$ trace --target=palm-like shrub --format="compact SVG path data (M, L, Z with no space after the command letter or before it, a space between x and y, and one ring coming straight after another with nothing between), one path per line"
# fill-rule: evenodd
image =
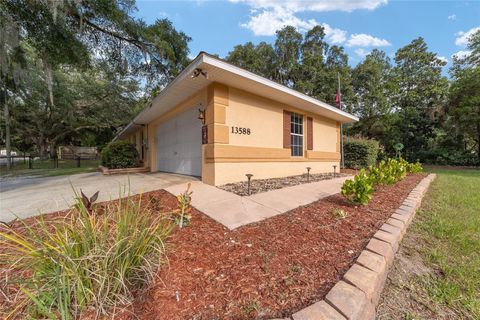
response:
M137 201L130 197L107 203L104 207L98 206L89 212L82 201L78 201L64 221L48 226L40 217L36 222L37 228L24 224L25 232L20 232L10 229L0 233L1 245L9 251L9 262L18 268L32 272L32 278L22 283L22 291L28 296L24 301L30 308L33 318L75 319L87 307L93 307L98 314L106 313L109 308L116 305L132 302L132 289L137 288L153 279L157 269L164 260L164 241L172 230L171 215L149 211L148 206L142 205L141 195Z

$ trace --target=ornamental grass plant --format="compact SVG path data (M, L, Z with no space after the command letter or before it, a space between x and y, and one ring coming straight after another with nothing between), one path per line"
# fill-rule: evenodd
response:
M25 296L23 300L11 314L22 312L32 318L65 319L76 319L87 308L95 310L97 315L107 314L112 307L132 302L132 291L141 287L151 281L160 265L165 261L164 248L165 240L174 227L169 213L160 213L152 211L149 206L142 203L142 196L128 197L96 206L90 212L80 198L63 221L46 223L41 217L36 219L34 224L23 224L23 230L19 231L6 227L0 231L0 240L5 252L1 260L12 269L27 271L32 276L18 281Z

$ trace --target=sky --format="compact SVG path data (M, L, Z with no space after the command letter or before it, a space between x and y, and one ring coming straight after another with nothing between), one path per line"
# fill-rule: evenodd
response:
M327 43L343 46L349 57L349 62L353 66L361 62L365 55L375 48L384 50L392 59L396 51L418 37L423 37L430 49L447 62L447 69L451 64L453 54L463 56L468 53L466 46L469 35L480 28L480 0L474 1L403 1L381 0L241 0L210 1L206 0L160 1L147 1L137 0L138 11L135 15L149 23L153 23L157 19L169 18L177 30L184 32L193 39L189 44L191 59L201 51L216 54L223 58L237 45L250 41L256 44L262 41L273 43L275 39L275 31L286 25L292 25L303 33L319 23L325 27Z

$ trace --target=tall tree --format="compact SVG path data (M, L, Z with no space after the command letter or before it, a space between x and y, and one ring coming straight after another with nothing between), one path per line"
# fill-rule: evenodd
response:
M298 79L295 85L295 89L322 100L326 100L328 94L325 89L325 85L323 78L326 71L325 60L325 54L328 49L328 45L324 40L325 34L323 26L318 25L307 32L301 47L302 59Z
M297 75L299 67L299 61L301 52L302 36L293 26L287 26L276 32L277 36L274 47L277 59L276 67L275 80L282 84L290 87L294 87L298 77Z
M437 57L435 53L429 51L424 39L420 37L396 52L395 59L396 65L393 72L396 91L394 93L394 108L398 110L399 120L396 125L401 141L405 147L405 155L411 159L417 156L423 150L427 150L432 147L432 142L435 137L434 130L436 123L435 112L442 109L445 105L448 92L448 80L440 74L446 63ZM385 146L389 149L393 146Z
M355 103L352 111L359 116L360 120L352 129L352 133L360 133L367 137L376 139L380 141L384 144L392 144L387 138L389 128L390 130L392 106L390 97L393 89L391 78L391 74L392 68L390 60L383 51L375 49L366 56L364 60L355 67L352 72L352 81L355 98Z
M448 106L447 113L452 119L452 125L455 129L454 132L456 140L461 142L457 147L468 153L476 149L477 159L477 165L480 165L480 30L472 35L469 41L468 47L471 53L470 55L462 59L455 59L454 64L451 70L452 82L450 90L450 102Z

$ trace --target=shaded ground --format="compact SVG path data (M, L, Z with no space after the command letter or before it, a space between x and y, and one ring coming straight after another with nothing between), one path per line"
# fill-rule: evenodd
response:
M253 195L254 194L296 185L314 182L346 176L348 174L338 173L338 171L335 175L332 173L310 174L310 175L305 174L294 176L265 179L252 179L250 183L250 195L248 192L248 182L244 181L236 183L231 183L219 186L219 188L229 192L232 192L238 195L243 196Z
M480 170L443 168L428 169L438 173L437 179L433 182L411 227L406 235L396 256L377 310L377 319L480 319L480 215Z

